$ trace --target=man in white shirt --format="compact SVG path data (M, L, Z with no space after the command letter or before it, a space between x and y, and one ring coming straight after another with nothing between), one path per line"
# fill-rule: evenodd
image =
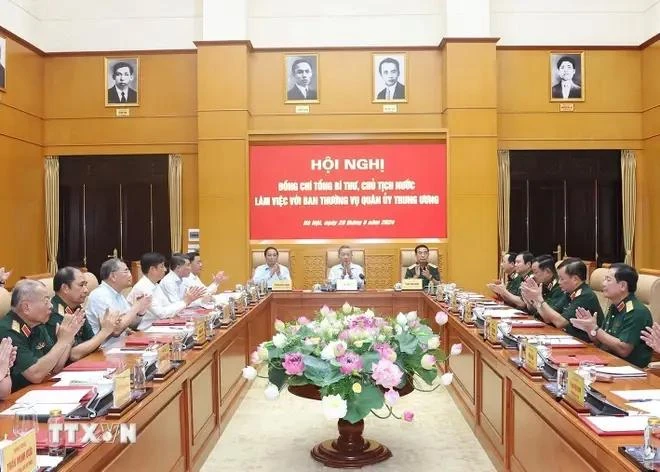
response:
M274 280L290 280L290 274L287 267L279 264L278 261L279 251L274 247L267 247L264 251L264 255L266 260L266 264L262 264L255 269L252 279L256 283L267 282L267 287L271 290Z
M159 285L164 295L171 304L183 300L185 294L188 289L183 281L191 274L191 266L190 261L187 256L181 253L173 253L170 259L170 271L164 276Z
M352 279L356 280L358 289L364 288L364 273L363 269L360 265L352 263L352 251L350 247L346 245L342 245L339 249L338 252L340 263L331 268L329 274L329 281L334 284L340 279Z
M406 98L405 93L405 86L399 81L400 73L400 68L399 61L391 57L387 57L380 62L379 67L379 72L385 84L385 88L380 91L377 95L377 100L403 100Z
M101 330L101 321L110 312L116 311L120 313L113 335L101 346L105 348L118 346L126 335L126 331L129 327L138 325L139 317L143 315L151 303L152 299L151 295L146 295L136 300L132 306L121 292L130 287L132 282L131 273L126 264L119 259L113 258L105 261L101 266L100 270L101 284L89 294L86 312L88 320L95 334Z
M193 287L185 291L182 301L170 302L161 289L158 283L164 276L166 271L165 264L166 259L163 255L153 252L143 254L140 261L141 265L141 270L144 275L133 287L127 297L128 302L133 304L144 295L151 295L152 299L151 304L147 309L145 314L140 321L138 327L139 330L144 330L150 327L154 321L172 317L191 303L204 295L205 291L204 287Z
M190 262L190 274L183 279L183 284L186 289L193 287L203 287L206 291L206 297L214 295L217 291L221 282L228 279L227 278L222 270L213 275L213 281L206 287L199 277L199 275L203 267L203 264L199 252L195 251L186 254L186 256Z
M557 63L557 69L560 80L557 84L552 87L552 98L565 99L581 99L582 97L581 86L573 82L573 78L576 72L576 64L574 59L569 56L562 56Z

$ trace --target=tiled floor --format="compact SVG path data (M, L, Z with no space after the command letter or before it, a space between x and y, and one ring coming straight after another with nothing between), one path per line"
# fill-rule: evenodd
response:
M320 402L299 398L284 391L277 401L267 401L262 393L267 381L257 378L202 468L202 472L281 471L308 472L324 470L339 470L327 468L310 457L309 451L317 442L337 436L336 422L327 420L323 415ZM486 472L495 469L444 387L440 387L432 393L414 392L402 398L394 410L400 413L405 409L415 411L415 419L411 424L393 419L382 420L370 415L365 420L365 437L374 439L388 446L394 456L382 463L362 469L366 471L401 471L428 470Z

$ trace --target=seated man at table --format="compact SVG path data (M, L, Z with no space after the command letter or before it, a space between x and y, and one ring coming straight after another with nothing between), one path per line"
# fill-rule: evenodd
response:
M60 371L68 359L74 337L84 323L84 317L80 315L65 315L56 332L56 339L51 338L44 325L48 321L51 311L51 304L47 289L42 282L31 280L23 280L12 290L11 305L11 311L0 320L0 338L10 337L16 349L16 360L10 370L13 392L32 383L41 383L51 375Z
M358 289L364 288L364 273L363 269L360 265L352 263L352 249L347 245L343 245L339 247L338 252L340 263L332 267L329 272L329 282L335 285L338 279L351 279L356 280Z
M638 275L635 269L627 264L618 263L612 265L603 281L603 293L611 303L603 324L599 324L595 313L583 308L579 308L576 313L576 317L570 320L572 325L588 334L590 339L602 349L623 359L630 363L642 368L646 367L652 358L652 350L641 338L642 333L654 323L649 309L634 296L637 288Z
M187 289L183 281L191 274L191 263L187 256L181 253L173 253L170 259L169 271L162 279L159 285L163 293L169 302L173 303L182 301Z
M541 286L526 285L526 297L536 308L538 314L544 322L551 324L558 328L563 329L569 334L588 342L589 338L586 332L573 326L570 320L576 317L576 309L583 308L594 314L598 326L602 326L604 318L596 295L586 282L587 268L583 261L577 258L566 258L558 267L558 282L561 289L568 297L567 303L560 309L555 309L544 299Z
M11 394L12 388L12 383L10 374L10 370L15 363L17 348L14 346L10 337L4 337L0 343L0 400L4 399Z
M169 301L162 291L158 283L162 279L165 274L165 257L158 253L150 252L142 255L140 261L142 273L145 274L132 288L127 297L128 302L134 305L138 300L146 295L151 296L151 303L148 307L144 316L142 316L138 326L139 331L149 328L155 320L173 317L191 303L205 295L205 288L202 286L194 286L186 290L182 300L173 303Z
M267 288L271 289L275 280L291 280L288 268L278 263L279 251L274 247L267 247L264 252L266 263L255 268L252 279L254 283L258 284L266 280Z
M75 334L73 344L69 356L69 361L76 361L97 350L106 339L111 336L119 316L118 312L109 313L102 318L100 331L95 334L89 322L86 318L83 306L88 294L87 281L80 270L72 267L63 267L58 270L53 279L53 287L56 295L51 299L52 308L50 317L45 326L51 338L56 339L57 328L62 322L66 313L83 316L83 324L79 331Z
M203 267L203 264L199 252L194 251L186 254L186 256L190 262L190 274L183 279L183 284L186 289L193 287L201 287L205 288L205 296L210 297L216 293L221 282L227 279L222 270L213 275L213 281L206 287L199 277L199 275Z
M516 255L515 260L515 273L518 275L514 278L520 281L511 285L511 291L508 290L509 284L505 287L502 283L491 283L486 285L496 294L508 305L514 308L518 308L522 310L526 310L526 302L521 298L520 286L528 277L532 276L531 267L534 256L529 252L525 251Z
M146 295L138 299L132 306L121 292L131 286L132 280L131 272L122 260L115 258L111 258L102 263L100 270L101 284L89 294L87 308L87 317L94 332L97 333L101 330L104 317L115 311L120 314L115 323L115 328L111 337L104 342L103 347L115 347L120 345L123 337L127 334L127 330L131 327L137 327L139 320L151 303L151 295Z
M428 262L429 254L429 248L423 244L415 246L415 251L416 263L408 267L404 276L405 279L416 278L422 279L422 286L425 290L431 281L438 284L440 281L440 275L438 267Z
M549 255L544 255L534 258L532 265L532 272L535 277L528 277L521 286L521 297L525 301L528 313L533 314L537 319L541 318L537 311L533 295L540 285L541 286L543 302L548 304L551 308L557 312L561 312L565 306L569 301L568 297L563 291L559 285L557 271L555 265L555 260Z

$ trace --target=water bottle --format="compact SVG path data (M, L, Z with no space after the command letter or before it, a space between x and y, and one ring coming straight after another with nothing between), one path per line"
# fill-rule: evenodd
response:
M65 420L60 409L54 409L50 411L49 418L47 422L48 426L48 454L51 456L64 456L65 450L65 433L64 426Z
M557 395L562 396L566 394L568 381L568 364L562 362L557 369L556 379L557 385Z
M180 335L174 335L172 343L172 361L182 361L183 345L183 337Z
M139 397L145 394L146 390L146 383L145 364L143 358L138 358L132 368L132 379L133 383L132 387L132 392L133 398Z
M660 431L660 417L650 416L644 431L644 448L643 452L645 461L654 461L660 447L659 441Z

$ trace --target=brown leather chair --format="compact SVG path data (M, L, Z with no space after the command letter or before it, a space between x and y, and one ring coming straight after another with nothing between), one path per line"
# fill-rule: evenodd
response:
M10 309L11 299L11 292L7 291L4 287L0 287L0 318L4 317L8 313Z
M88 291L90 292L99 286L99 282L97 278L93 273L89 272L83 272L83 277L86 279L87 283Z
M329 272L332 267L340 263L338 252L338 248L336 249L327 250L326 255L326 276L329 276ZM353 263L361 266L365 272L366 277L365 254L364 249L352 249L352 261Z
M404 278L407 268L412 265L416 264L416 259L414 249L400 249L400 279ZM442 274L442 269L438 248L429 248L429 263L437 266L439 270L440 274Z
M660 322L660 277L646 274L639 274L636 294L637 298L649 308L654 320ZM590 281L590 285L596 294L603 309L605 315L611 304L609 300L602 294L602 287L604 278L608 271L608 268L598 268L592 274Z

